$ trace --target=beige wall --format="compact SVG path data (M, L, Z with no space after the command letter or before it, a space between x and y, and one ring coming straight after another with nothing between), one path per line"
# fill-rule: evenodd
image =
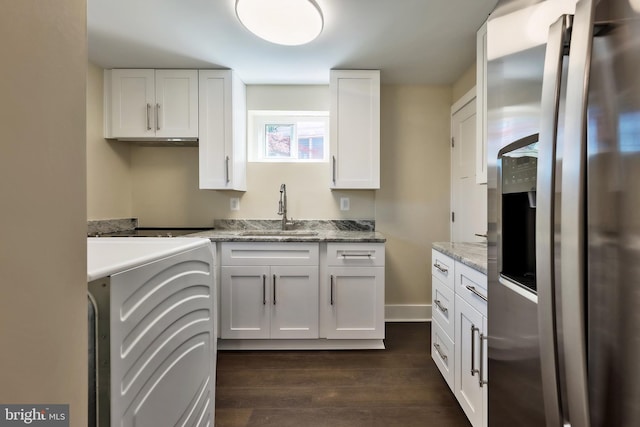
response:
M103 138L103 70L97 66L90 63L87 76L87 148L87 216L89 220L117 218L126 218L132 216L132 182L130 144L114 141L108 141Z
M329 163L302 164L286 163L247 163L247 192L198 190L198 149L193 147L131 147L131 157L133 215L139 218L140 226L209 226L217 218L280 219L277 214L280 184L286 183L288 195L288 215L295 219L329 219L346 218L373 219L375 214L375 191L332 191L328 188L330 176ZM249 85L247 89L247 109L255 110L329 111L329 86L275 86ZM339 210L339 197L350 197L351 210L344 212ZM230 200L233 196L240 199L240 211L230 211Z
M0 403L43 404L57 403L70 405L70 426L86 426L87 411L86 186L85 155L85 88L87 68L86 37L86 2L82 0L63 0L52 2L24 0L4 3L0 16L2 72L0 83L0 127L2 134L0 145L0 237L0 395Z
M381 104L381 159L381 187L376 196L376 227L387 237L386 266L386 304L429 304L431 300L431 277L430 262L432 242L449 240L449 214L450 150L449 146L451 93L451 86L383 86Z
M325 219L348 218L375 219L379 230L387 236L387 304L429 304L431 300L430 250L432 241L449 240L450 118L452 99L452 86L395 86L383 85L382 90L381 125L382 189L377 191L332 191L328 189L329 164L279 164L249 163L247 169L247 192L198 190L198 149L193 147L130 147L131 172L132 215L139 218L141 226L210 226L215 218L239 218L278 219L277 213L280 183L287 184L289 199L289 215L295 219ZM247 86L247 109L314 110L329 110L328 86ZM340 197L350 197L351 210L345 213L339 210ZM240 197L240 211L232 212L229 207L231 197Z
M454 102L459 99L476 85L476 64L474 63L470 68L465 71L461 77L453 84L452 91L452 99Z

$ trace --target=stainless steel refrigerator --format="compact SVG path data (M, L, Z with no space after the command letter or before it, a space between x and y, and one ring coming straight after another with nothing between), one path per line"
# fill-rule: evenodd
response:
M489 19L487 34L487 136L489 213L488 306L489 426L640 426L640 0L500 1Z

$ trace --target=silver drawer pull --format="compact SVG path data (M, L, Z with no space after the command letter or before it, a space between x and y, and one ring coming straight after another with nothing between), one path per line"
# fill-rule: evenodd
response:
M363 254L365 253L343 253L342 255L343 259L346 259L350 257L357 258L362 258L366 257L370 259L372 255L369 253Z
M487 297L478 291L474 286L466 285L466 289L468 290L486 302L487 302Z
M448 313L448 308L444 307L441 302L440 300L435 300L434 302L438 309L443 313Z
M448 356L442 352L439 344L438 343L434 343L433 345L440 358L445 362L447 362L448 358Z
M447 274L449 270L443 267L439 264L438 263L434 263L433 266L441 272L445 274Z

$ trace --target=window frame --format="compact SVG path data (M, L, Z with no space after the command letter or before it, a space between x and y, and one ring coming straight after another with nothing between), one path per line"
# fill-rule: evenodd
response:
M248 162L271 163L327 163L329 160L329 151L330 143L329 136L330 132L329 123L329 111L297 111L263 110L248 110L247 115L247 132ZM298 158L298 135L297 128L299 122L320 122L324 123L325 133L323 137L323 159L310 159ZM266 157L266 125L290 125L294 124L293 134L291 144L291 152L297 157Z

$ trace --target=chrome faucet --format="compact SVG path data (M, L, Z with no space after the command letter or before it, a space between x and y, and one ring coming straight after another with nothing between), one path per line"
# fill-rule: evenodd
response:
M287 202L286 185L281 183L280 190L280 197L279 204L278 215L282 215L282 230L286 230L287 224L291 224L293 222L288 221L287 216Z

